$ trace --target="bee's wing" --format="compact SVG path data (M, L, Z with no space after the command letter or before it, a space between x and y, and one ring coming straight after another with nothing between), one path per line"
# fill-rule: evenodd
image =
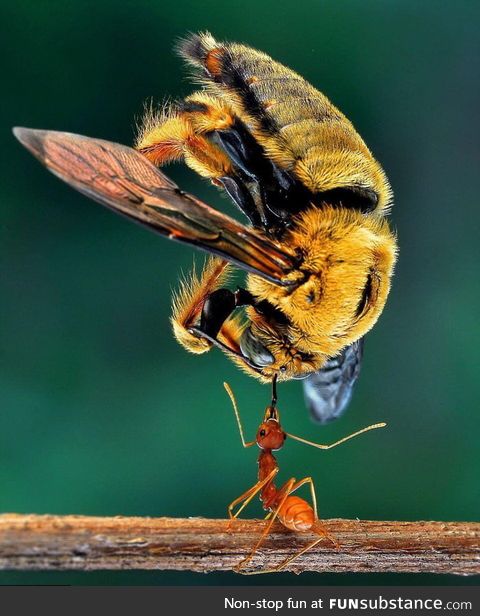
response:
M338 418L346 409L350 401L355 383L358 377L363 353L363 338L344 349L341 354L331 359L318 371L309 375L303 382L305 399L307 405L314 420L320 423L326 423Z
M276 284L286 286L292 283L283 280L286 273L293 270L296 264L296 257L260 233L215 210L194 197L181 191L172 181L135 150L119 144L69 133L22 128L16 127L14 131L15 137L53 173L85 195L171 239L186 242L231 261L239 266Z

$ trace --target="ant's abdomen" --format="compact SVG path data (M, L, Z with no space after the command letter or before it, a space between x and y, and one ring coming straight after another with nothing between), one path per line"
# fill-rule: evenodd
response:
M278 518L284 526L291 530L299 532L305 532L311 529L315 521L315 515L312 507L303 499L297 496L288 496L278 513Z

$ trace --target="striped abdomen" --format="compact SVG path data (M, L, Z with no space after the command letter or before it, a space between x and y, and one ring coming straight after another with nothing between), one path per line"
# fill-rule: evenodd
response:
M313 193L323 193L334 190L348 190L356 196L355 206L366 211L387 207L391 198L391 191L383 170L349 120L320 92L294 71L275 61L266 54L241 44L217 42L210 34L192 35L181 44L180 51L187 60L204 71L205 85L210 92L232 106L236 114L248 127L269 158L281 168L290 172ZM345 205L347 199L345 194L335 195Z

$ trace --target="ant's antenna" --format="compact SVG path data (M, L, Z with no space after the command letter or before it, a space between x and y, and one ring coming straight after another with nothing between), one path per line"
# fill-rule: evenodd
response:
M256 441L247 442L245 441L243 429L239 413L234 394L228 383L224 382L223 384L226 391L231 400L237 423L239 430L242 443L245 448L250 447L256 443Z
M321 444L315 443L294 435L287 433L288 436L293 439L303 443L323 450L330 449L339 445L355 437L368 431L380 428L386 427L387 424L383 422L371 425L347 436L331 444Z

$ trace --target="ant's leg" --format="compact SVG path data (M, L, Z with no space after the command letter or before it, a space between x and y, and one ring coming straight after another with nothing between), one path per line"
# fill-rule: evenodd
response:
M248 556L239 563L234 569L238 572L242 572L241 568L246 566L246 564L250 561L269 533L274 522L278 516L279 511L285 502L290 493L292 488L295 484L295 479L293 478L286 482L286 483L281 489L284 493L270 520L268 525L262 533L259 539L254 547Z
M236 519L239 515L251 501L258 492L270 481L271 481L278 472L278 468L274 468L267 477L257 483L244 493L233 501L228 507L228 514L230 519ZM232 513L233 508L244 500L244 502L235 514Z
M333 540L328 534L324 535L321 532L322 536L308 544L307 546L292 556L290 556L276 567L273 571L280 571L283 569L293 561L307 552L313 548L325 539ZM334 544L337 550L340 546L335 540Z
M324 530L322 525L317 521L314 528L312 528L316 533L322 535L297 553L283 561L280 565L273 570L275 572L279 571L283 569L294 560L313 548L322 541L326 538L332 542L338 550L341 545L337 542Z
M259 571L245 572L241 572L245 575L254 575L271 573L275 573L283 569L294 560L308 551L313 548L325 538L322 536L314 541L299 552L288 558L281 563L278 567L270 569L264 569Z
M323 526L318 519L317 510L315 490L313 480L311 477L307 477L292 485L288 493L288 496L307 483L310 485L313 507L315 515L315 523L312 529L316 534L322 535L295 554L287 558L276 567L271 569L266 569L259 571L245 572L246 575L252 575L277 572L283 569L293 561L308 551L312 549L323 540L326 538L332 542L336 548L340 547L337 541L330 536L325 530ZM287 489L288 483L280 489Z

